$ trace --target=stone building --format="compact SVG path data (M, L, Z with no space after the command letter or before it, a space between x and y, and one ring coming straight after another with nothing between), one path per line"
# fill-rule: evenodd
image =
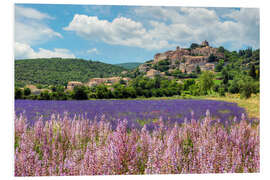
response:
M201 45L204 46L209 46L208 40L207 42L206 40L202 42Z
M161 72L154 69L149 69L151 70L147 71L145 76L151 78L153 78L157 75L163 75L160 73Z
M70 81L69 83L68 81L67 88L69 90L73 90L75 86L82 86L83 84L83 83L76 81Z
M89 80L89 81L86 85L90 87L92 87L97 85L104 84L109 86L114 84L120 82L121 78L124 82L125 80L125 83L128 83L131 79L127 77L122 78L120 77L110 77L108 78L93 78Z

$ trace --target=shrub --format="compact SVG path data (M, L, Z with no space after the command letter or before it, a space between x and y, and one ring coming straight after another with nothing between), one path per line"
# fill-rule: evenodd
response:
M225 96L225 90L224 86L219 87L219 90L218 91L220 96Z
M219 84L215 84L213 88L214 92L219 92L219 89L220 85Z
M23 96L29 96L31 94L31 90L28 88L24 88L23 94L25 95Z
M21 99L23 94L22 90L19 88L15 88L15 99Z
M233 80L228 89L229 92L235 94L235 93L239 93L239 85L237 81L235 80Z
M74 89L74 91L73 98L77 100L87 100L88 98L86 90L87 89L83 86L76 86Z
M190 93L191 95L195 96L199 96L200 94L200 90L197 84L194 84L189 87Z
M40 94L39 99L42 100L50 100L51 98L51 96L48 90L44 90L46 91L42 91Z

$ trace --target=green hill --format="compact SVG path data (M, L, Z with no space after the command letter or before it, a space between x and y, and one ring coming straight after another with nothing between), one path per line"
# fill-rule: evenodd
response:
M117 66L122 67L126 69L131 70L136 68L143 63L134 62L130 62L132 63L126 63L114 64Z
M119 74L123 71L127 69L117 66L89 60L77 59L48 58L43 58L41 59L33 59L15 60L15 85L21 87L27 84L55 85L65 85L69 81L73 81L88 82L89 78L100 77L107 77L120 75Z

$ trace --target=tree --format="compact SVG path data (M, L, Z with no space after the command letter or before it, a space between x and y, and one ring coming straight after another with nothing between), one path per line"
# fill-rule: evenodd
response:
M248 47L250 48L248 48L245 50L239 50L239 54L238 52L239 56L243 56L247 58L251 57L252 55L252 48Z
M158 70L159 71L164 72L168 71L170 63L168 59L164 59L166 60L162 60L158 62L158 63L154 65L154 69Z
M208 58L208 62L215 62L217 58L217 57L212 54L210 54L210 56Z
M223 46L221 46L218 48L218 52L223 53L225 52L225 50Z
M193 79L186 79L188 80L184 80L183 83L183 90L187 91L188 89L189 91L189 87L195 84L195 80Z
M197 65L196 68L196 74L200 74L201 72L200 66Z
M246 49L245 52L245 57L248 58L252 56L252 48L250 47Z
M224 60L222 59L220 59L218 63L215 67L215 71L218 72L220 72L223 68L224 64Z
M51 97L48 90L44 90L46 91L42 91L40 94L40 95L39 99L42 100L50 100L51 98Z
M249 75L254 79L256 79L257 75L256 73L256 69L254 64L252 64L249 71Z
M110 90L108 90L106 86L102 84L103 85L98 85L96 88L96 92L97 98L102 99L110 98L110 94L111 94Z
M15 99L21 99L23 94L21 89L19 88L15 88Z
M225 96L225 85L223 84L221 84L218 90L219 95L221 96Z
M52 92L56 92L57 90L56 86L52 86L51 88Z
M214 75L213 73L209 71L206 71L202 73L202 74L199 78L199 83L200 89L203 94L208 94L212 89L214 85Z
M240 81L236 78L231 81L233 82L231 82L228 90L230 91L228 92L235 94L235 93L239 93L239 85L238 81Z
M25 95L23 96L29 96L31 94L31 90L28 88L24 88L23 94Z
M245 51L243 50L239 50L239 54L238 52L239 56L244 56L245 55Z
M260 78L260 70L258 68L256 71L256 80L259 80Z
M222 72L223 84L228 84L229 80L229 73L227 69L223 69Z
M192 43L190 47L191 49L195 49L196 48L200 46L196 43Z
M87 93L85 87L83 86L76 86L75 85L74 90L73 98L79 100L84 100L88 99Z
M127 83L121 78L119 82L120 84L125 85Z
M200 88L199 90L198 84L194 84L189 87L189 91L191 92L191 95L195 96L199 96L200 94Z
M57 100L67 100L67 94L66 96L65 92L57 91Z
M251 94L256 92L256 88L255 85L256 85L254 81L250 76L244 75L242 76L241 77L241 78L238 83L239 83L240 91L240 96L243 98L247 98L251 97Z
M156 75L154 79L154 82L155 86L154 84L155 88L160 88L161 80L161 76L160 75Z
M128 97L135 98L136 98L136 92L134 88L133 87L129 87L129 86L125 88L126 92L128 95Z

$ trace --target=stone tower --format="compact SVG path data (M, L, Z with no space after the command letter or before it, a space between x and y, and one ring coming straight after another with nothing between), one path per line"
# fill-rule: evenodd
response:
M208 40L207 42L206 40L202 42L201 45L204 46L209 46Z

